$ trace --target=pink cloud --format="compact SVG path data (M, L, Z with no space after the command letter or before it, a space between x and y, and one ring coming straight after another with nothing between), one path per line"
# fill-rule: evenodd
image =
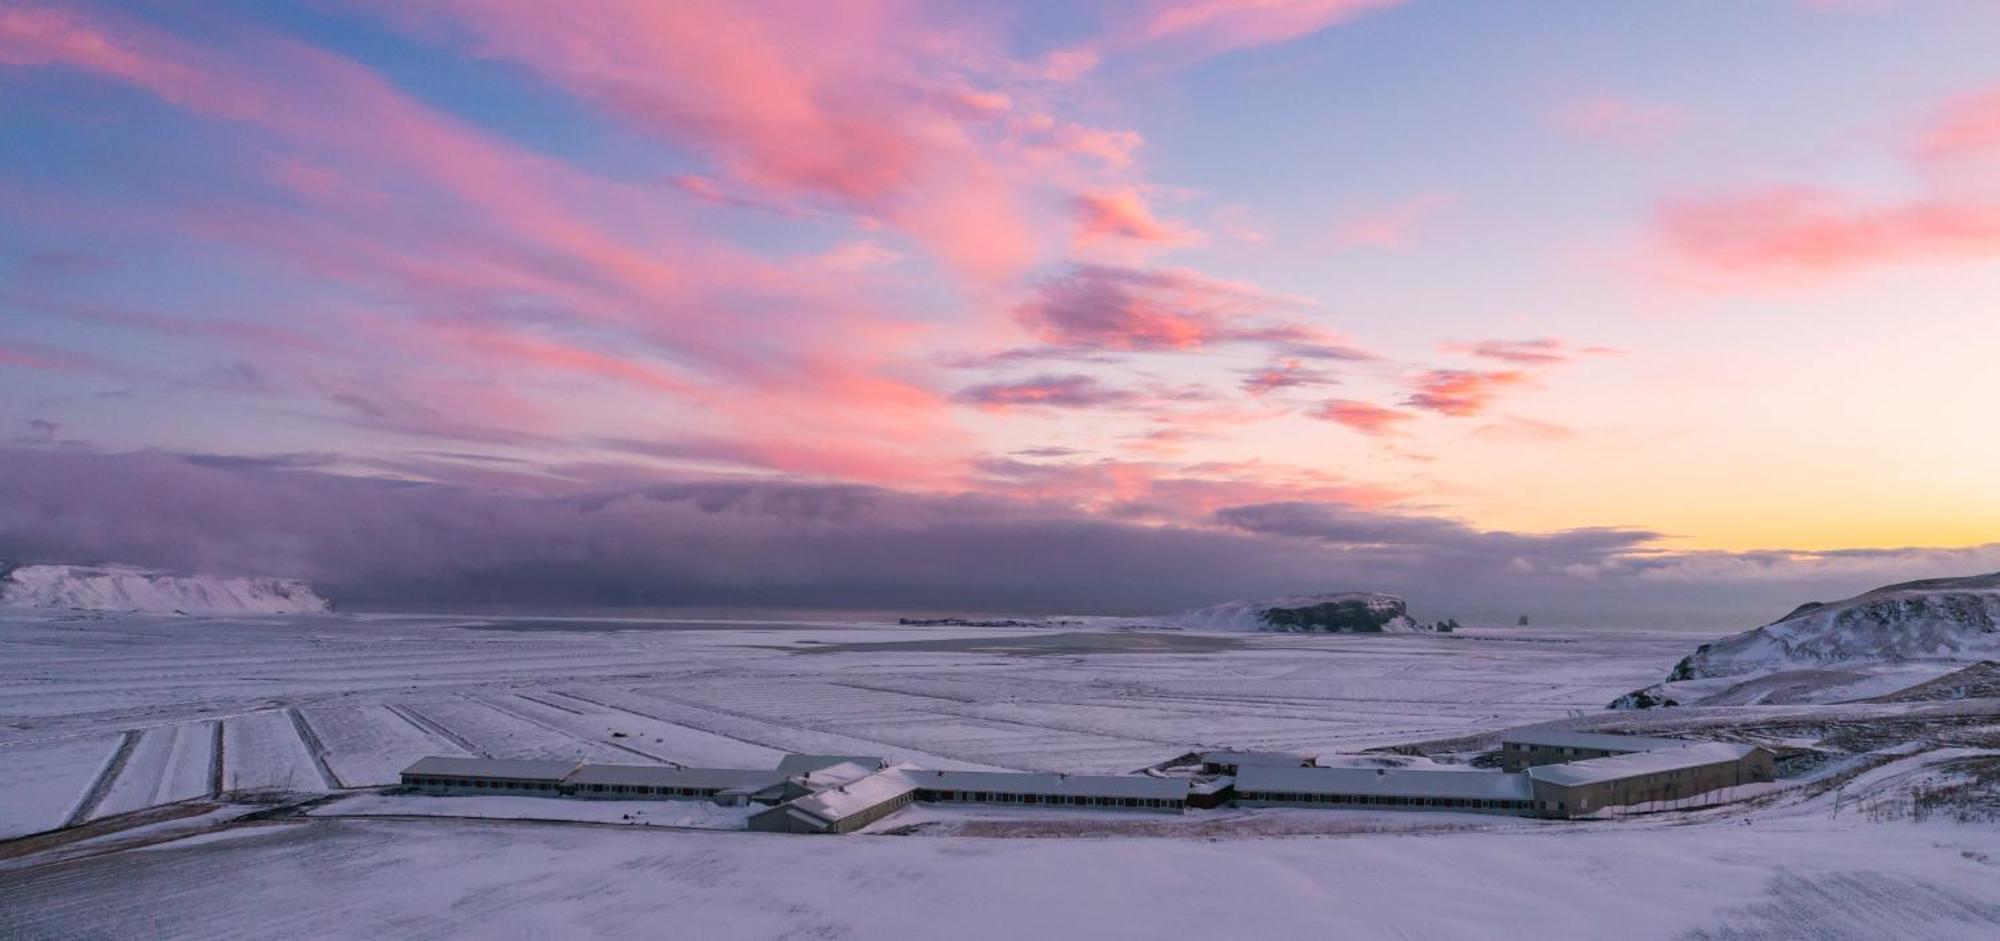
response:
M349 347L346 357L293 357L286 369L348 415L395 430L484 441L560 436L581 404L560 384L534 381L563 373L640 391L692 410L739 436L777 439L737 452L794 473L883 473L898 481L939 481L950 474L962 436L951 425L949 402L903 362L915 332L811 270L743 255L678 216L658 193L590 177L440 115L357 63L249 29L211 51L112 14L64 17L59 32L9 16L0 44L7 61L81 68L137 85L196 115L259 137L257 152L279 151L264 179L312 204L309 211L245 200L180 208L170 225L290 261L322 280L363 286L395 311L374 319L411 322L386 345ZM594 334L593 344L571 344L509 323L553 308ZM933 207L942 225L992 230L1007 214L943 200ZM423 198L361 201L340 194L377 190ZM320 318L329 325L368 319L341 313ZM450 364L451 375L431 375L435 364Z
M209 81L196 69L182 65L174 58L150 54L77 14L54 7L17 7L0 10L0 64L31 66L68 66L108 76L148 89L177 104L204 102L210 107L220 107L218 97L228 91ZM126 24L127 29L139 29L134 24Z
M104 366L93 359L76 354L18 343L0 344L0 366L10 366L45 371L72 372L95 372L104 371Z
M1134 164L1137 152L1144 144L1144 138L1135 131L1092 127L1072 122L1061 122L1046 114L1037 114L1018 123L1012 130L1019 136L1063 155L1087 158L1111 170L1127 170Z
M2000 89L1988 89L1953 98L1905 148L1921 183L1908 195L1872 198L1811 185L1781 184L1705 196L1684 196L1663 202L1655 211L1654 239L1669 274L1699 284L1725 288L1789 283L1895 264L1985 260L2000 254L2000 201L1982 175L2000 169Z
M1335 229L1336 244L1349 247L1405 248L1412 244L1421 230L1439 213L1453 204L1456 198L1447 193L1427 192L1340 222Z
M1154 4L1151 14L1140 25L1138 36L1149 45L1173 47L1189 58L1201 58L1245 48L1289 42L1371 12L1401 4L1402 0L1162 0Z
M1381 507L1408 498L1406 490L1355 482L1323 470L1282 466L1259 461L1179 462L1103 459L1086 461L1041 462L988 459L977 468L986 487L1030 499L1057 502L1130 519L1205 523L1224 507L1280 501L1323 501L1361 507ZM1139 450L1171 451L1177 436L1170 434L1140 442Z
M1327 401L1312 413L1315 418L1334 422L1366 435L1381 437L1398 433L1402 425L1414 420L1417 416L1408 412L1359 401L1335 399Z
M1455 417L1468 417L1486 412L1499 395L1510 389L1533 385L1533 379L1528 373L1517 370L1476 370L1434 369L1423 372L1411 381L1411 393L1402 403L1408 407Z
M1217 210L1211 217L1216 230L1229 239L1253 245L1260 245L1270 242L1271 234L1254 220L1250 207L1238 204L1232 204Z
M1262 292L1252 286L1213 279L1185 269L1146 270L1082 264L1040 284L1036 297L1018 310L1018 320L1041 339L1057 348L1126 351L1192 350L1234 341L1279 344L1299 354L1327 358L1365 358L1367 354L1343 345L1338 337L1308 325L1272 317L1294 309L1296 302Z
M1085 243L1108 239L1120 239L1163 245L1183 245L1199 240L1199 235L1182 223L1158 219L1139 191L1129 188L1107 192L1082 194L1072 199L1071 208L1077 227L1079 241Z
M1655 146L1679 134L1690 123L1686 111L1675 106L1646 103L1610 95L1596 95L1571 101L1557 110L1555 120L1558 127L1571 134L1586 139L1632 147Z
M1462 353L1476 357L1525 366L1551 366L1569 362L1582 356L1599 355L1615 355L1622 351L1602 346L1577 346L1556 338L1540 338L1520 341L1492 340L1473 342L1447 342L1441 346L1447 352Z
M1839 272L1900 262L1986 258L2000 253L2000 204L1931 197L1869 205L1826 190L1801 187L1779 187L1708 199L1675 201L1662 207L1656 220L1659 234L1670 254L1699 273L1727 278L1789 277Z
M1305 366L1298 358L1281 358L1260 369L1248 374L1241 385L1244 390L1253 395L1266 395L1282 389L1333 384L1339 381L1325 371Z
M1519 417L1508 417L1478 427L1472 432L1475 436L1495 440L1535 444L1571 440L1577 438L1577 432L1569 427L1549 422Z
M1019 407L1064 408L1098 408L1128 404L1137 397L1131 392L1108 387L1092 376L1072 374L1068 375L1047 375L1016 382L982 384L969 387L956 396L959 401L985 408L1000 410Z
M1920 159L1934 161L1959 160L1972 157L2000 156L2000 86L1961 96L1947 103L1938 119L1922 133L1913 149Z
M990 282L1006 278L1030 264L1037 241L1026 202L1036 180L1018 178L997 159L988 126L1018 104L1007 88L967 82L965 64L995 57L972 32L929 26L920 13L893 2L798 5L696 0L664 6L645 0L608 0L583 17L551 5L487 0L459 0L391 14L447 41L464 41L474 53L522 65L645 131L704 155L728 179L769 201L809 200L897 224L965 275ZM1071 141L1104 155L1115 141Z

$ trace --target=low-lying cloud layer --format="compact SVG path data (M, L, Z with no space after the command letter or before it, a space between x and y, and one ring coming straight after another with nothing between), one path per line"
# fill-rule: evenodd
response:
M1522 611L1551 622L1735 625L1775 617L1797 602L1843 594L1897 579L2000 568L2000 545L1960 550L1877 550L1849 553L1673 553L1653 549L1657 533L1612 527L1528 533L1482 531L1450 518L1333 503L1267 502L1223 507L1204 519L1163 524L1088 512L1062 502L977 495L918 495L865 486L703 480L581 496L534 496L488 488L341 476L290 464L152 453L108 455L79 450L0 448L0 559L122 561L184 570L310 577L341 602L368 604L492 602L607 605L662 604L1137 613L1165 611L1238 597L1361 588L1403 591L1421 617L1501 618Z

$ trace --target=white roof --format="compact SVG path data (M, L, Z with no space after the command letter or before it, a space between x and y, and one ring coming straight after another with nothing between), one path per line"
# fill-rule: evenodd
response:
M1617 752L1638 752L1681 747L1689 744L1688 740L1601 733L1580 732L1546 728L1513 729L1503 735L1502 743L1514 743L1548 747L1565 747Z
M657 787L730 789L742 787L761 788L779 784L786 776L776 771L729 769L676 768L660 766L585 764L568 778L568 783Z
M1710 742L1648 752L1626 754L1530 768L1526 773L1535 781L1568 786L1599 783L1665 771L1735 762L1758 750L1755 746L1716 742Z
M1185 799L1189 789L1186 778L1157 778L1139 775L1072 775L1053 773L986 772L976 771L912 771L909 776L921 787L930 790L953 790L1008 794L1178 800Z
M782 806L802 811L827 822L835 822L893 800L917 788L899 768L874 773L845 784L802 797Z
M840 764L851 763L875 770L885 767L887 763L884 758L872 756L824 755L792 753L784 756L777 767L778 771L788 774L796 774L805 773Z
M1245 765L1299 766L1305 766L1309 756L1287 752L1267 751L1213 750L1200 753L1201 760L1205 763Z
M537 780L560 781L577 768L578 762L565 760L528 760L433 756L420 759L404 770L402 774L424 776L429 775L517 780Z
M862 778L877 772L878 768L873 766L865 766L850 762L843 762L822 767L803 774L790 775L794 779L809 789L816 790L842 785Z
M1529 800L1533 794L1529 779L1523 774L1499 772L1340 768L1289 768L1247 765L1235 778L1238 795L1246 792L1516 800Z

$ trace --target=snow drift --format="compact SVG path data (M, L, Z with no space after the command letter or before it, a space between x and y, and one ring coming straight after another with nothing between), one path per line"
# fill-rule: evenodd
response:
M1407 615L1405 600L1398 596L1384 593L1349 592L1284 597L1259 601L1235 601L1151 619L1153 623L1190 630L1215 631L1372 632L1413 632L1423 629Z
M2000 658L2000 574L1925 580L1882 587L1842 601L1805 604L1778 621L1701 646L1677 664L1663 684L1631 693L1612 704L1618 708L1693 702L1689 692L1699 693L1705 704L1731 704L1735 700L1775 703L1780 692L1789 701L1818 701L1820 692L1851 688L1874 671L1893 666L1954 665Z
M9 570L0 567L0 604L47 609L215 615L256 615L322 612L331 610L331 604L302 580L265 577L184 576L127 566L27 565Z

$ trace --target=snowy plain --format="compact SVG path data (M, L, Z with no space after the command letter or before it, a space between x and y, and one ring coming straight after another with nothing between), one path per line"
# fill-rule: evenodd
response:
M1702 637L1679 633L1487 629L1447 635L1146 634L872 624L366 615L212 618L0 612L0 790L0 840L164 805L344 794L307 814L125 850L102 848L52 861L0 844L0 937L937 937L1095 936L1526 938L1992 938L2000 934L2000 830L1990 824L1872 819L1823 794L1745 808L1572 823L1436 813L1211 810L1180 817L1104 812L1056 822L1018 810L912 808L849 838L734 833L738 812L704 805L635 807L541 798L409 798L367 792L426 754L769 768L785 751L876 755L929 767L1127 773L1201 746L1331 753L1435 740L1478 741L1503 728L1551 720L1603 720L1657 732L1666 715L1602 712L1607 701L1657 678ZM1809 741L1799 723L1892 707L1749 707L1684 713L1717 724L1754 713ZM1958 715L1979 703L1921 706Z

